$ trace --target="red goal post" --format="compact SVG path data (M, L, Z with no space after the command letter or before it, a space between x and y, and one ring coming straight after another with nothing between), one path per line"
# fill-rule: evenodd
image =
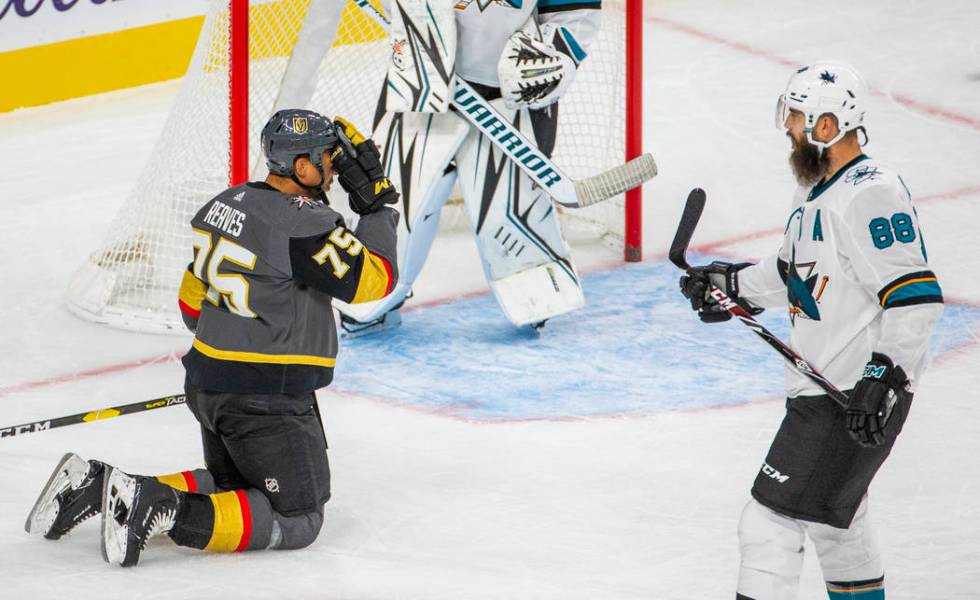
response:
M643 102L643 0L626 0L625 7L624 62L626 91L625 108L625 159L630 160L643 154L643 129L642 124ZM626 262L638 262L642 260L642 186L626 192L624 203L624 258Z

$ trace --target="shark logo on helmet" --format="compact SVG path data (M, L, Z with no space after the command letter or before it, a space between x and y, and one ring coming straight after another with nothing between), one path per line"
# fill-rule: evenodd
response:
M819 75L820 79L823 84L831 84L836 83L837 77L835 74L829 72L829 71L825 70Z

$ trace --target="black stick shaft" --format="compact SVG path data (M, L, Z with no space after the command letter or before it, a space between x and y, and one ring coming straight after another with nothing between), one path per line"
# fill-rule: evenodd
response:
M183 393L150 400L95 410L66 416L40 420L8 427L0 427L0 438L11 437L66 426L113 418L119 416L182 404L186 403L186 397Z
M773 334L747 311L733 301L721 290L711 285L711 295L721 306L751 329L772 347L778 351L793 368L816 383L839 405L846 408L848 404L847 396L843 393L790 347ZM686 261L687 249L703 210L706 199L704 191L697 188L690 192L676 234L669 251L669 258L674 265L683 270L688 271L692 268Z

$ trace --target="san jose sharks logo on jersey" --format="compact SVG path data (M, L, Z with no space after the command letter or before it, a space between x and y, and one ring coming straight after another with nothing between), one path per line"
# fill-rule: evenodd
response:
M786 283L791 321L794 325L797 317L817 321L821 320L818 304L826 289L830 277L826 275L821 276L816 270L816 261L811 262L797 263L795 259L788 264Z
M455 8L457 10L464 10L472 4L475 4L478 9L483 12L492 5L495 4L508 8L521 9L524 0L461 0L456 3Z

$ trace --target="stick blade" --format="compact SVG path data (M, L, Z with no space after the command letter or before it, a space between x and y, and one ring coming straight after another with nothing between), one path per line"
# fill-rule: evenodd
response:
M623 164L593 176L576 181L575 186L577 201L574 205L562 203L567 206L584 207L606 200L639 186L656 176L658 172L657 166L651 154L646 153Z
M670 261L679 268L686 270L689 266L686 260L686 252L704 208L706 200L706 193L700 188L695 188L689 193L676 234L670 246L668 256Z

